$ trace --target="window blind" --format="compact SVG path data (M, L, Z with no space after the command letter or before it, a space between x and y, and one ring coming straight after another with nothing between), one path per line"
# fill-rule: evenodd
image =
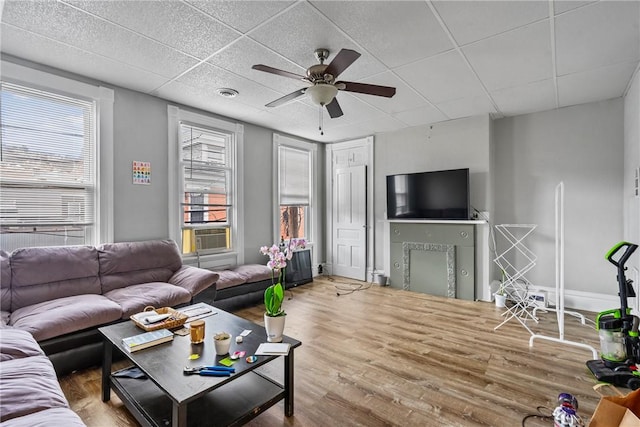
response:
M48 233L95 225L96 171L95 107L93 102L8 83L2 81L0 89L1 102L0 109L0 224L3 233ZM82 233L86 239L90 237L85 229Z
M310 206L310 176L311 154L309 151L286 146L278 146L279 159L279 202L281 206Z

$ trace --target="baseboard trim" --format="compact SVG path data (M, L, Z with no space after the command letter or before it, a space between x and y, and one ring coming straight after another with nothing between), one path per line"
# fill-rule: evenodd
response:
M595 312L599 312L620 307L620 301L618 296L614 295L597 293L573 290L565 289L565 308L590 311ZM542 290L548 292L548 300L550 305L554 305L556 296L556 287L548 287L534 286L531 290ZM628 298L628 306L633 309L637 314L637 303L636 298Z

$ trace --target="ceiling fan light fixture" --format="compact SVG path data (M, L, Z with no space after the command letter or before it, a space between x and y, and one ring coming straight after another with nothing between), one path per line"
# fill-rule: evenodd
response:
M338 91L338 90L335 86L328 84L318 83L311 87L306 90L306 93L310 95L312 101L316 104L323 106L328 104L332 102Z
M216 90L216 91L219 96L226 98L234 98L240 93L236 90L231 88L220 88Z

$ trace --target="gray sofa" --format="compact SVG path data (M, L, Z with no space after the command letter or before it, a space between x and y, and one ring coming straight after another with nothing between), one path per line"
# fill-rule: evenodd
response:
M128 319L130 315L143 310L146 306L163 307L168 306L177 307L191 302L196 295L209 288L209 293L214 292L218 274L207 270L182 265L181 255L175 243L169 240L105 244L97 247L84 246L23 248L8 254L0 251L0 324L29 332L40 345L53 364L58 375L98 364L101 359L101 339L97 327Z
M12 328L2 328L0 332L0 422L3 427L41 427L54 425L70 427L85 426L83 422L70 408L57 380L55 371L51 363L32 336L28 332Z

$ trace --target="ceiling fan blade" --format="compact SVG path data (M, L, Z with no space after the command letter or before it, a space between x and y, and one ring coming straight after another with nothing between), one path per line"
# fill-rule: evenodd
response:
M306 77L298 74L278 69L265 65L261 64L257 64L252 66L252 70L253 69L265 72L282 76L292 78L299 80L306 80Z
M335 118L339 117L343 115L343 112L337 100L338 99L334 97L334 98L330 103L326 105L327 110L331 118Z
M306 92L307 88L303 88L275 100L265 105L267 107L275 107L283 104L293 100L301 96Z
M350 66L356 60L362 55L354 50L346 49L342 49L334 58L325 70L325 74L331 74L335 78Z
M344 89L339 89L349 92L353 92L372 95L386 97L390 98L394 96L396 92L396 88L392 87L375 85L362 83L344 81L342 82L336 82L336 86L340 85L344 85Z

